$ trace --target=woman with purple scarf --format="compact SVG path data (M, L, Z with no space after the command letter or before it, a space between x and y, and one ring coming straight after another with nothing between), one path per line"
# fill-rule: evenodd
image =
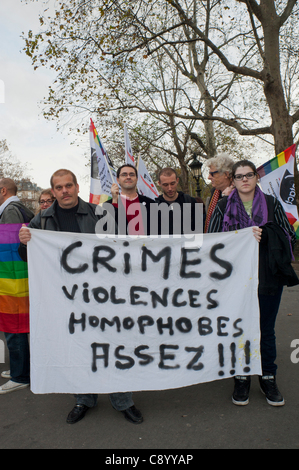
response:
M260 310L261 347L262 375L259 379L261 391L266 395L267 402L273 406L281 406L285 404L284 399L277 387L276 380L277 367L275 363L276 355L275 323L282 295L283 285L297 285L299 281L291 265L293 257L292 251L296 242L296 236L279 201L275 198L262 192L257 185L259 177L254 164L247 160L236 162L232 169L232 175L235 187L231 194L218 202L209 225L209 233L239 230L253 226L253 234L259 243L259 285L258 294ZM247 405L249 401L249 395L251 380L251 376L234 376L235 385L232 400L235 405Z

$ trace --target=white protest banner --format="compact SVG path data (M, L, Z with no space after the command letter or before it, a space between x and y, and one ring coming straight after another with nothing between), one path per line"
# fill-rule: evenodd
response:
M158 390L176 388L233 376L261 374L258 292L258 244L252 235L252 227L238 232L198 235L188 242L178 238L129 237L125 240L112 236L55 232L31 229L32 238L28 245L28 258L31 332L31 388L34 393L104 393L145 390Z

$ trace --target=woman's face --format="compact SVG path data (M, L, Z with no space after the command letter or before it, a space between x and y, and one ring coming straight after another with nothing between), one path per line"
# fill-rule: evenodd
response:
M43 210L46 209L52 205L53 201L53 196L49 194L46 193L41 195L39 203L42 211Z
M252 191L254 193L256 185L258 181L258 175L254 174L254 170L251 167L247 166L243 166L245 167L240 166L236 170L234 177L234 183L236 188L240 194L245 194L249 195Z
M210 180L213 187L218 190L223 191L231 184L231 179L229 176L229 172L226 172L222 173L219 171L217 169L213 164L210 168L209 173L208 179Z

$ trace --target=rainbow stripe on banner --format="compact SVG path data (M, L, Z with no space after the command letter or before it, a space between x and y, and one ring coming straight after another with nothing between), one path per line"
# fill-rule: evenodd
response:
M19 231L22 224L2 224L0 227L0 331L8 333L29 333L29 300L28 277L27 263L22 261L18 253L19 239Z
M260 166L257 170L260 177L261 178L267 175L273 171L288 163L289 159L295 155L296 148L296 144L294 144L291 146L283 152L278 155L264 164Z

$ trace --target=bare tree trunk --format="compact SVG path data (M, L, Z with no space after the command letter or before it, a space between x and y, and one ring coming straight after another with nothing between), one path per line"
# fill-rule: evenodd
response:
M189 176L186 162L184 159L180 159L179 161L181 169L181 188L184 193L189 193Z
M292 119L288 111L281 80L280 63L279 33L280 25L280 19L277 15L273 1L266 0L261 3L262 22L264 34L264 44L265 48L264 53L264 92L269 108L272 120L272 129L275 145L275 151L276 155L280 153L293 144Z

